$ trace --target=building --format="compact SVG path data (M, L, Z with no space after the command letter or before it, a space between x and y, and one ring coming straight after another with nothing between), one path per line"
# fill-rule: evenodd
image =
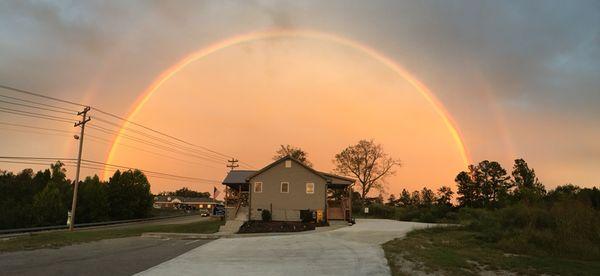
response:
M154 197L154 202L153 207L157 209L174 209L197 210L205 210L210 211L214 206L216 204L221 203L211 198L192 197L170 196L164 196L160 195Z
M351 196L354 179L318 171L288 156L280 159L257 171L243 170L231 170L221 184L226 185L225 196L227 218L234 218L239 219L240 215L245 216L244 220L261 220L262 210L269 210L272 215L272 219L278 221L300 221L300 210L314 210L325 220L351 220Z

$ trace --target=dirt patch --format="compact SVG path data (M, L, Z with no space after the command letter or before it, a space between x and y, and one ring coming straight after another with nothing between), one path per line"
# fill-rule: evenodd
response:
M283 232L297 232L313 230L315 229L315 224L313 223L296 222L278 221L262 222L264 221L248 221L243 224L240 228L238 233L260 233Z

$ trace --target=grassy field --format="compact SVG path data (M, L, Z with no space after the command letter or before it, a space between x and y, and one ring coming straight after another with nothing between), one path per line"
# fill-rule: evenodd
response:
M570 275L600 275L600 262L589 260L579 260L540 255L530 255L512 254L501 250L493 243L483 241L478 237L478 233L462 227L449 227L445 228L436 228L414 231L408 234L406 238L394 240L386 243L383 247L390 266L394 275L411 275L411 269L426 272L440 272L445 275L477 275L484 271L507 272L529 275L549 274Z
M124 228L88 230L82 229L74 232L62 231L57 231L41 233L34 233L30 236L22 236L0 241L0 252L38 249L43 248L57 248L73 244L89 242L101 240L134 236L138 236L146 232L164 232L187 233L214 233L218 231L219 227L224 222L215 220L203 221L185 224L153 225L148 225L132 226Z

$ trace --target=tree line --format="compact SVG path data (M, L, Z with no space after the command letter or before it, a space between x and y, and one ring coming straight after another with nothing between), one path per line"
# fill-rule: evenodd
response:
M210 198L211 198L211 194L208 192L201 192L192 190L186 187L183 187L173 192L169 192L165 191L158 194L158 195L165 196L170 196L189 197Z
M63 163L58 161L45 170L34 173L33 169L26 169L16 174L5 171L0 171L0 222L0 229L6 229L61 225L65 225L67 220L67 213L71 206L73 191L72 181L66 178L66 170ZM76 223L82 223L141 218L148 217L152 209L153 197L150 191L150 185L145 175L139 170L120 171L118 169L108 181L101 181L97 175L87 177L79 183L78 198L76 213Z

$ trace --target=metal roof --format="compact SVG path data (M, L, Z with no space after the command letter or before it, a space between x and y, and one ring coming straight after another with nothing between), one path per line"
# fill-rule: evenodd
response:
M242 184L247 183L246 179L248 178L256 172L255 170L231 170L227 175L223 181L222 184Z
M288 156L286 156L277 160L258 171L254 170L233 170L229 172L221 184L231 184L245 184L251 178L271 168L277 164L285 160L292 160L301 165L310 171L321 177L325 179L328 183L338 185L352 185L355 181L354 179L350 178L329 173L321 172L317 171L312 168L293 158Z

